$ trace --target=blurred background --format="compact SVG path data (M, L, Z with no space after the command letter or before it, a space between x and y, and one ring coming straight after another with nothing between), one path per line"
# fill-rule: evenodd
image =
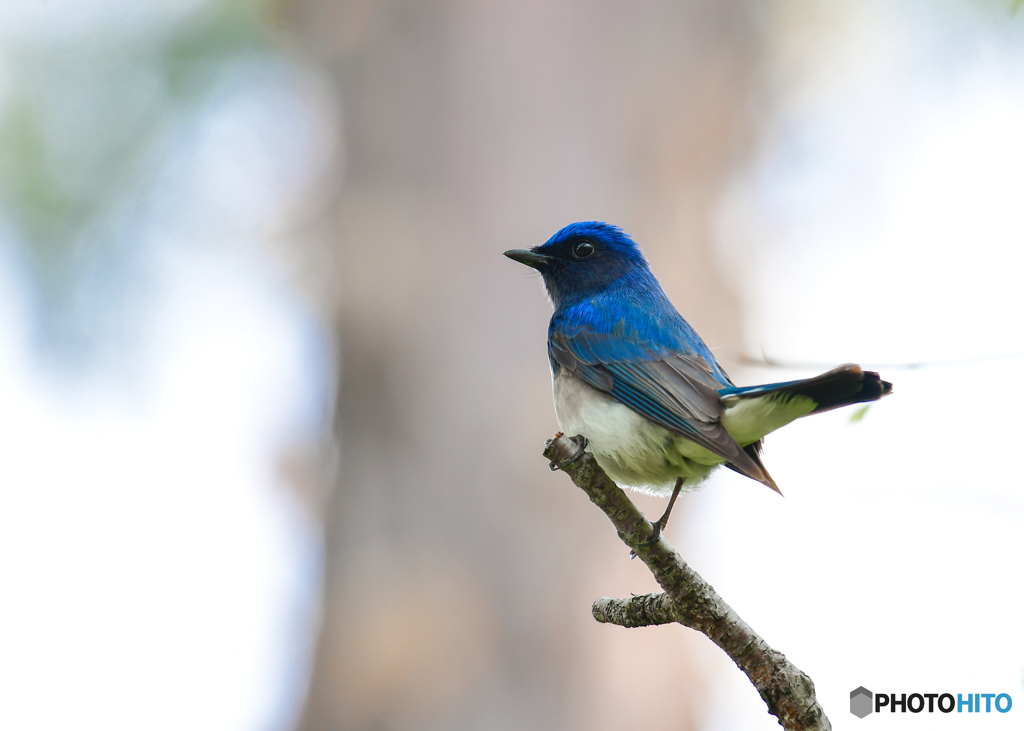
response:
M656 589L597 509L539 454L556 429L544 343L550 309L536 276L500 252L540 244L567 222L599 218L621 225L640 242L669 295L739 384L803 377L851 360L881 369L897 395L851 418L851 409L796 423L767 440L765 458L786 499L725 470L681 502L667 536L750 624L812 677L836 729L849 726L848 692L1005 692L1024 704L1024 481L1016 464L1024 433L1024 330L1024 17L1011 0L880 0L449 2L369 0L20 0L0 4L0 721L3 729L368 729L777 729L747 679L707 639L680 626L627 630L593 622L592 599ZM1024 706L985 722L1008 728ZM903 717L877 716L876 725L897 728ZM636 497L649 515L664 503ZM767 357L790 368L751 365Z

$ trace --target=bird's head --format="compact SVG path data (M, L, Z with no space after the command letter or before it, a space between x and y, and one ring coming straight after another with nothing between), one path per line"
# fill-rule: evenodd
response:
M647 263L636 243L620 228L601 222L577 222L563 228L542 245L528 250L512 250L504 252L505 256L538 270L542 276L548 293L556 307L563 303L587 298L602 292L634 272L649 272Z

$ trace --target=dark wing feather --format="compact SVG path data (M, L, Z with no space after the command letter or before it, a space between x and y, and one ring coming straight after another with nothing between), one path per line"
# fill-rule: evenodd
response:
M774 484L760 465L728 433L720 422L725 407L718 392L723 386L712 374L710 367L698 357L652 350L612 333L602 333L583 327L571 333L555 330L549 334L549 356L558 364L653 422L694 442L726 460L730 467L747 476L770 485Z

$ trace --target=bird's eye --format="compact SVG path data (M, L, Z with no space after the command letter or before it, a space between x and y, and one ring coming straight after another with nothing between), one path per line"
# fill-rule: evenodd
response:
M573 248L573 254L576 259L584 259L589 257L594 253L595 249L594 245L590 241L584 240L575 244Z

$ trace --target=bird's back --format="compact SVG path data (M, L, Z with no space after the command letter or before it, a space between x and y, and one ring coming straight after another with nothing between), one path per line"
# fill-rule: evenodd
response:
M702 339L678 312L650 271L638 268L605 290L581 298L561 302L552 315L549 327L549 337L584 338L600 350L601 360L632 362L650 361L676 355L703 362L714 379L723 386L732 386L731 381Z

